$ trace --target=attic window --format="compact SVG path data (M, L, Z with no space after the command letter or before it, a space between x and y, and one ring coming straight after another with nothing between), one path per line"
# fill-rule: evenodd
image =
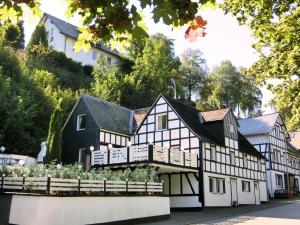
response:
M78 115L77 118L77 131L81 130L85 130L86 128L86 114L81 114L83 115Z
M166 130L167 128L167 114L161 114L157 115L157 128L158 132L160 130Z
M234 128L233 124L229 124L229 131L232 135L234 132Z

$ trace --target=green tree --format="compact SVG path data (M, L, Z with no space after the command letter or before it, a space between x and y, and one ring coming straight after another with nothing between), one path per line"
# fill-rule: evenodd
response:
M161 21L168 25L176 27L184 25L190 22L194 19L196 14L201 7L214 4L216 0L185 0L163 1L143 0L139 1L121 0L116 1L104 0L101 1L93 0L88 1L84 0L64 0L67 4L67 12L68 16L77 15L81 17L82 24L84 28L80 30L79 40L77 43L77 47L90 46L90 42L97 42L100 37L106 44L110 43L111 44L115 41L120 41L125 42L129 40L140 40L145 39L148 35L146 31L147 29L143 20L143 10L151 7L152 17L155 23ZM13 0L11 1L3 0L0 5L0 20L8 20L15 21L23 14L24 4L30 7L36 14L40 15L39 4L40 0L22 1Z
M63 116L60 107L56 107L51 115L48 134L47 143L47 153L45 158L45 162L48 163L55 161L58 163L62 162L61 161L61 157L62 133L62 120Z
M178 58L175 56L173 48L173 41L161 34L157 34L150 37L145 43L142 53L137 56L135 62L132 73L130 74L133 78L136 86L135 90L137 91L136 95L139 100L132 103L131 105L135 105L135 107L143 107L151 105L158 95L161 93L165 94L169 96L174 96L171 79L177 79L172 72L173 70L178 71L180 63ZM180 87L177 87L177 90L180 90ZM180 83L176 82L176 86Z
M261 93L258 87L255 86L251 80L243 75L234 67L230 61L223 61L221 65L215 68L208 76L208 85L207 87L209 91L206 96L208 104L213 108L229 107L233 109L238 111L238 116L240 116L240 110L245 114L254 114L260 108L261 102Z
M26 48L27 52L29 49L29 51L31 50L36 46L40 45L47 49L48 47L48 43L46 30L43 24L41 23L37 25L36 28L32 34L28 44Z
M208 73L208 69L206 64L206 60L204 59L203 54L200 50L196 49L198 50L186 49L181 56L181 60L180 73L182 74L183 78L183 87L185 90L187 99L192 102L192 95L195 95L197 97L201 96L204 90L206 79L206 77Z
M268 84L268 88L272 91L275 96L273 100L278 111L282 111L288 121L288 128L298 127L300 124L300 87L299 83L300 73L300 38L299 34L300 24L299 20L300 16L300 6L298 0L293 0L281 1L277 0L263 1L254 1L248 0L244 1L234 0L226 0L222 6L226 13L231 13L237 18L240 23L249 25L253 32L256 42L254 46L260 56L259 60L255 63L247 70L247 74L255 78L258 84Z
M3 38L4 44L12 47L16 49L23 49L25 40L24 39L24 34L23 21L19 21L18 24L15 24L9 23L5 26L4 36Z
M104 58L99 58L96 65L95 66L93 71L94 81L91 86L92 93L96 96L102 99L120 104L121 90L121 75L118 67L114 65L109 64Z

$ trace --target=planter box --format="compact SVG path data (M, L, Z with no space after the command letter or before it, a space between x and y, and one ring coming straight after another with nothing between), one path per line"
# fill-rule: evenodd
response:
M168 197L150 196L115 196L77 197L58 197L46 196L16 195L14 194L9 196L5 195L0 197L0 208L10 208L9 215L2 215L0 212L0 217L8 219L5 223L23 225L68 225L103 224L140 219L168 217L170 213L170 201Z

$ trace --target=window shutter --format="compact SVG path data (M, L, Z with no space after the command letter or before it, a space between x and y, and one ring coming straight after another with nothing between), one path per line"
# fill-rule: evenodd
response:
M225 190L225 180L222 180L223 186L223 193L227 192Z

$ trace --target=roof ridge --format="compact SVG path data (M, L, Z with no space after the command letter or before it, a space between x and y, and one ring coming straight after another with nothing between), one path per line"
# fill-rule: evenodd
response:
M280 112L275 112L271 113L268 113L263 115L253 116L245 118L240 118L237 120L242 120L253 119L261 117L273 115L278 114L280 114Z
M100 101L107 104L114 106L127 111L130 112L135 110L130 109L125 107L112 102L110 102L106 100L101 99L94 96L89 95L84 93L82 93L81 96L85 96L89 98L96 99L94 100Z
M232 109L229 107L227 107L225 108L218 109L206 111L201 111L201 113L211 112L215 111L228 110L228 111Z

